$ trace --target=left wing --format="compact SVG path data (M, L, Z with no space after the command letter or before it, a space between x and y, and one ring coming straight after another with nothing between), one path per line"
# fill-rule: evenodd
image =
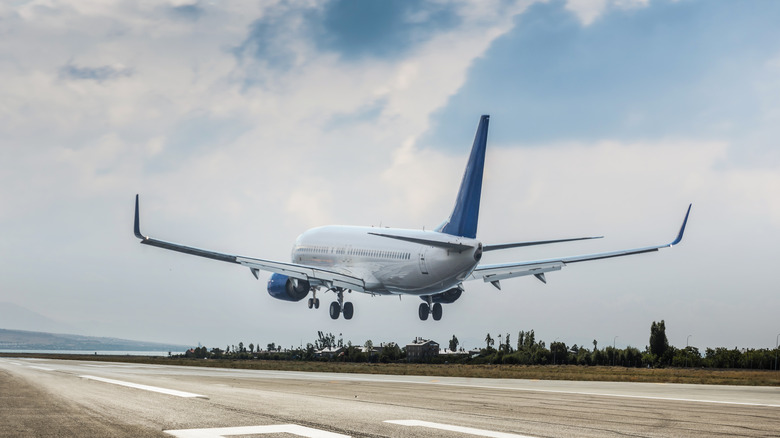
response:
M486 282L490 282L500 290L500 280L529 275L534 275L541 281L546 283L545 273L559 270L568 264L572 263L625 256L657 251L663 248L671 247L680 243L682 239L692 205L689 205L683 223L675 240L668 244L625 250L585 255L515 263L478 266L467 279L482 279Z
M220 261L242 265L248 267L257 279L260 270L282 274L294 278L309 281L313 284L319 284L330 288L339 287L360 292L365 292L365 284L362 278L348 275L316 267L247 257L201 249L160 240L145 236L140 232L139 215L139 198L136 194L134 228L134 234L143 244Z

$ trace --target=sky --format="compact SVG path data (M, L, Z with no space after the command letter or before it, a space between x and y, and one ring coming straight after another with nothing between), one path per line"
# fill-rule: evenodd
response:
M651 322L665 320L669 344L680 347L774 348L780 330L777 264L780 254L780 2L712 0L388 1L84 1L32 0L0 3L0 308L6 309L6 328L58 329L78 334L219 347L236 344L299 346L314 341L319 330L362 345L366 341L407 343L418 336L444 343L455 334L465 348L483 346L485 336L534 330L537 339L583 345L647 346ZM572 265L547 275L548 285L527 277L504 281L501 291L481 282L467 282L461 299L445 307L441 322L418 320L419 299L349 294L356 310L352 321L330 319L326 308L335 295L322 293L320 310L271 298L266 291L267 272L257 281L246 268L140 245L132 233L134 196L140 194L142 231L152 237L235 254L287 262L295 238L307 228L330 224L433 228L449 215L481 114L491 115L478 237L486 244L600 235L605 239L488 253L484 263L531 260L661 244L673 241L689 203L694 204L683 243L656 253ZM21 322L7 315L37 314Z

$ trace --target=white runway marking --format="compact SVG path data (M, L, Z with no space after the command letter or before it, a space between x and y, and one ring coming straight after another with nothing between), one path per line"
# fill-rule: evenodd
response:
M54 369L30 365L30 366L27 367L31 368L46 371L55 371Z
M78 377L93 380L133 388L154 392L186 398L208 398L207 396L175 390L151 386L139 384L104 378L86 375L82 375Z
M535 438L530 436L508 433L484 430L473 428L450 425L416 420L386 420L385 423L397 424L398 425L416 427L424 427L460 433L493 438Z
M271 434L280 434L284 433L309 438L350 438L349 436L320 430L292 424L286 424L283 425L249 426L203 429L169 430L164 432L171 435L182 438L220 438L228 436Z
M544 393L567 394L595 396L640 399L718 404L764 407L780 407L780 404L731 401L664 396L640 395L611 393L607 392L587 391L546 389L541 388L511 387L465 383L454 383L435 381L415 381L396 379L378 379L369 377L339 376L329 376L317 377L322 380L332 380L355 381L395 383L446 386L500 390L537 392ZM305 377L306 373L296 373ZM289 372L289 374L297 374L294 372ZM276 377L279 378L290 378L288 377Z

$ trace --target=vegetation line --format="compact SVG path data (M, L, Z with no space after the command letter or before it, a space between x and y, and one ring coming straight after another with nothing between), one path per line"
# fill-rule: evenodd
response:
M780 386L780 372L778 368L779 349L745 349L707 348L703 356L697 348L687 345L684 350L669 345L663 320L651 325L649 344L642 353L631 345L619 350L614 344L600 350L594 339L592 350L578 345L568 346L556 339L548 348L544 341L537 341L533 330L519 332L515 349L509 333L498 336L498 343L488 332L484 348L467 351L459 347L459 340L453 335L444 351L434 341L417 338L414 342L403 347L391 342L375 346L370 339L361 347L329 333L318 332L318 340L303 347L284 349L274 343L267 344L265 351L251 343L246 348L242 342L222 349L199 346L179 355L169 353L167 357L53 354L15 353L0 353L0 357L34 357L66 359L267 370L466 377L561 380L744 385Z
M46 354L20 353L1 353L0 357L18 357L166 365L191 366L240 369L346 373L454 377L594 381L704 384L758 386L780 386L780 373L769 370L714 369L690 368L666 368L656 369L601 366L557 365L470 364L384 363L364 363L329 361L313 361L273 359L203 359L176 357Z

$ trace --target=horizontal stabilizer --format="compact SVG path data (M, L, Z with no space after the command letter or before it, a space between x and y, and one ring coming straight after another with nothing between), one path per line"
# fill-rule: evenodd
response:
M502 244L490 245L486 245L483 247L483 251L501 250L506 249L520 247L533 246L567 242L583 240L598 239L603 238L603 236L598 236L596 237L586 237L563 239L538 241L522 242Z
M367 234L374 235L394 239L425 245L447 249L460 252L465 250L474 249L473 245L467 245L455 242L447 242L429 239L425 239L413 237L371 232Z

